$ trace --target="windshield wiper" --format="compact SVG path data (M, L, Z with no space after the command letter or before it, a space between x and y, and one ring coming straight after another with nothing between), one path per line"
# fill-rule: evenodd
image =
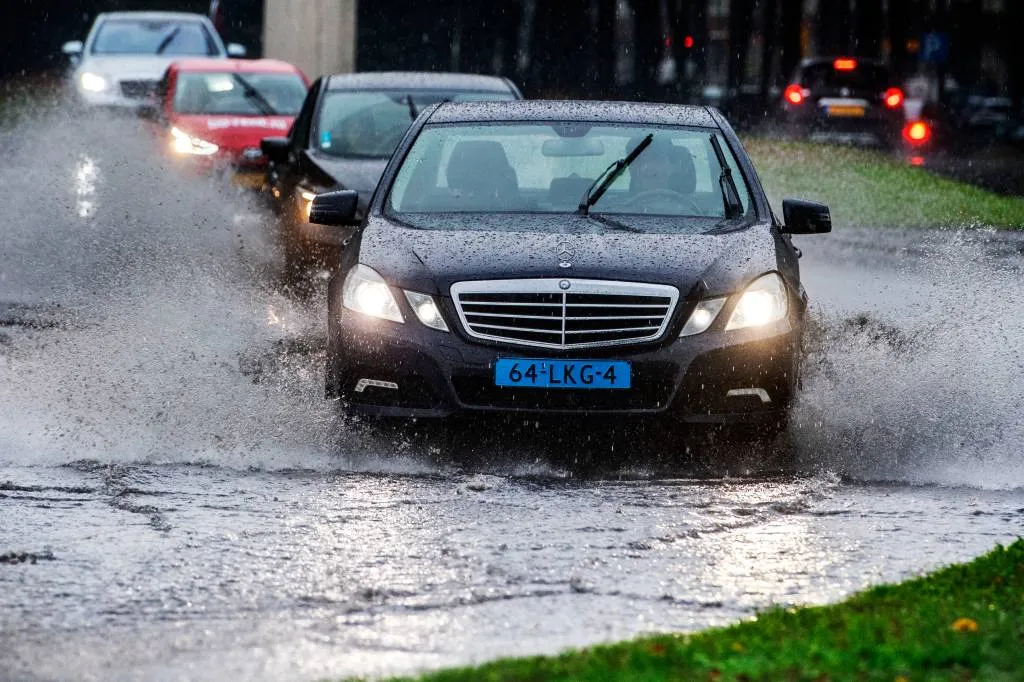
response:
M273 106L253 85L236 73L230 74L234 80L240 84L246 97L254 102L264 115L279 115L279 113Z
M415 121L418 116L418 110L412 98L411 94L407 94L406 99L411 120Z
M600 213L586 213L587 217L600 222L606 226L615 230L637 233L645 233L642 229L632 226L610 217L606 214Z
M169 47L181 30L181 25L178 25L169 32L161 41L158 45L155 52L156 55L162 54Z
M710 139L713 149L722 170L719 181L725 204L725 218L730 219L740 218L743 214L743 208L735 182L732 176L732 170L728 164L723 150L716 134L712 133Z
M605 169L586 190L578 207L578 214L588 216L590 208L600 200L609 187L651 143L653 139L653 133L650 133L625 157L614 162Z

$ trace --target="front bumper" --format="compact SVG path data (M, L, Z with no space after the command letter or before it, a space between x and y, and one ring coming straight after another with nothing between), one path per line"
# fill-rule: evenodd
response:
M779 420L785 413L796 388L800 345L800 325L796 314L763 329L708 332L655 345L584 349L568 352L472 342L458 328L448 333L431 330L408 316L404 324L375 319L345 310L340 315L332 308L330 319L326 394L341 399L351 412L376 416L437 417L476 412L667 415L682 421L713 423L760 423ZM632 388L623 390L587 390L495 387L493 366L499 358L617 359L631 362Z

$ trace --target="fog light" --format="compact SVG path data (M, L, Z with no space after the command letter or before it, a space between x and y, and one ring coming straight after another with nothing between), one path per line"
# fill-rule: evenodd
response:
M433 297L429 295L410 291L404 291L406 297L410 305L415 312L419 320L426 326L438 330L448 332L449 330L445 322Z
M708 329L717 316L727 299L725 298L717 298L715 299L710 299L699 302L689 317L680 334L681 337L699 334Z

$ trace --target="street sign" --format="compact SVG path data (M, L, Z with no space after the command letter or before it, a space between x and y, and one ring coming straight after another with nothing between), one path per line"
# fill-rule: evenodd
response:
M923 62L937 64L943 64L948 61L950 50L950 44L949 35L945 33L935 32L931 32L923 35L921 40L920 59Z

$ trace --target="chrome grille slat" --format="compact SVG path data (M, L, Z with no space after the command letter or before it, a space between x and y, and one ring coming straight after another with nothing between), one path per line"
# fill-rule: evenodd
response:
M522 279L460 282L451 285L451 295L464 329L470 337L512 344L557 349L568 349L622 345L655 341L664 335L679 299L679 291L674 287L666 285L596 280L554 279Z

